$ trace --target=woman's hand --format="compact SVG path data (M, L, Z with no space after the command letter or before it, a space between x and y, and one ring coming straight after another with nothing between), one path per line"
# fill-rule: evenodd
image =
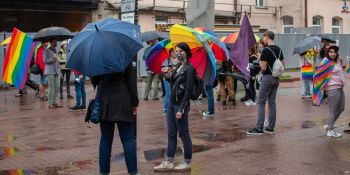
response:
M176 115L176 119L182 119L182 117L183 113L179 112L177 112Z

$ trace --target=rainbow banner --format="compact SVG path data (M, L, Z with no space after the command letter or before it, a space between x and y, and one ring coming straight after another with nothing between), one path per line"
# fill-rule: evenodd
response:
M322 104L323 100L325 87L329 81L333 71L334 65L335 67L335 62L331 61L327 58L325 59L323 59L321 63L318 66L315 71L313 82L313 87L314 85L313 92L313 105L314 105L318 106Z
M313 78L314 71L313 70L313 66L310 65L310 66L303 65L301 68L302 78L302 80L312 80Z
M33 39L26 34L15 28L14 28L9 46L7 50L6 56L4 61L3 70L3 74L2 78L6 83L14 85L17 89L23 89L25 85L26 81L28 77L28 70L31 60L32 56L35 46L35 42L33 42Z

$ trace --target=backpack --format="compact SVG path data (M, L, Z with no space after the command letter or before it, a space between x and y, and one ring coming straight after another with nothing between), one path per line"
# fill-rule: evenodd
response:
M198 76L196 72L194 81L193 86L193 88L191 96L191 100L197 100L202 93L203 82Z
M282 75L284 71L285 68L284 67L280 59L281 53L282 52L280 48L280 52L278 58L273 51L268 47L265 47L271 51L275 58L274 65L273 63L273 68L271 69L272 68L268 65L269 68L272 73L273 78L274 77L278 77Z

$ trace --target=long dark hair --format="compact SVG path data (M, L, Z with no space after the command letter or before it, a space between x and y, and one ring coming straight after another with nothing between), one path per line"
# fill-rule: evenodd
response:
M180 43L179 43L175 46L177 47L184 51L186 53L187 59L191 58L192 56L191 49L190 48L186 43L182 42Z
M326 54L327 58L331 60L333 59L330 59L330 55L329 54L331 50L335 50L334 51L336 54L336 56L334 60L336 62L338 62L339 55L338 51L339 50L333 47L331 47L327 49L327 53Z

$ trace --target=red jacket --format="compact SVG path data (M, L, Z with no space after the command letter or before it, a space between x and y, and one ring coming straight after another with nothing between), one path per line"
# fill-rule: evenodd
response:
M36 60L36 64L38 64L42 72L44 73L45 69L45 65L44 61L43 56L45 49L43 45L41 45L37 50Z

